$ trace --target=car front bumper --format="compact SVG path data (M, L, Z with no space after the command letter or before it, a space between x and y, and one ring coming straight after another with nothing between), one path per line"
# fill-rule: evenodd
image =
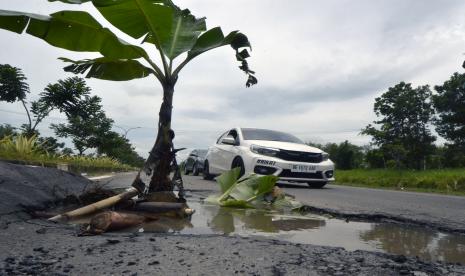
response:
M334 175L334 163L330 160L325 161L318 163L308 163L292 161L288 161L272 157L264 156L256 154L251 154L250 158L246 158L250 161L245 164L246 172L254 173L260 175L274 175L279 177L281 181L298 182L331 182L335 180ZM314 170L307 172L296 172L293 168L295 165L312 166Z

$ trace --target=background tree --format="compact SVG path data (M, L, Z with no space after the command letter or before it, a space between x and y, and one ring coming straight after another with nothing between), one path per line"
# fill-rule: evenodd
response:
M49 106L57 109L66 115L67 119L67 123L53 124L51 126L57 136L64 138L70 138L79 155L83 155L86 150L98 147L98 143L106 132L110 131L112 126L113 120L107 117L101 104L101 98L97 96L91 96L91 89L86 84L84 79L77 77L72 77L64 80L60 80L56 83L50 84L40 94L40 101L45 106Z
M346 140L346 141L338 144L336 143L330 143L322 144L311 142L306 142L307 145L315 147L320 149L328 153L331 160L335 163L337 168L340 169L346 170L358 168L362 166L364 159L364 153L362 147L357 146L353 144Z
M101 104L102 99L97 96L91 96L91 89L86 84L84 79L77 77L60 80L56 83L48 85L44 91L40 95L40 99L45 105L55 107L67 116L67 123L53 124L51 126L57 136L71 139L79 155L83 155L86 150L91 149L95 149L97 154L112 157L119 160L120 162L134 166L139 166L143 165L142 159L135 151L132 146L126 138L115 132L111 131L113 124L113 120L106 115Z
M68 118L68 123L52 124L51 127L55 132L58 137L67 138L71 139L75 149L77 150L79 155L83 155L86 150L96 148L98 147L100 139L106 132L110 131L112 120L105 117L103 113L99 112L95 114L89 114L86 120L79 116L75 116Z
M335 162L337 169L348 170L358 168L362 166L364 155L361 147L355 145L346 140L340 144L332 143L326 144L323 149L328 153L332 161Z
M37 140L37 144L39 144L43 151L49 153L59 153L60 151L60 149L64 148L65 144L66 143L61 142L57 142L59 141L54 137L41 137L39 136Z
M437 117L435 120L436 130L440 136L444 138L449 142L445 146L444 153L447 157L444 158L446 164L444 165L451 167L461 167L465 166L465 74L454 73L450 78L441 85L435 86L437 94L433 95L433 102L437 113Z
M431 102L431 91L428 86L420 86L414 89L408 84L402 82L390 88L382 96L375 99L374 110L377 116L381 119L373 123L380 126L377 128L370 124L361 133L372 136L374 145L378 146L383 153L386 161L393 160L397 168L405 167L419 169L424 167L428 155L434 151L434 144L435 138L431 133L429 128L434 112Z
M101 155L103 154L110 157L117 159L121 162L125 164L131 165L137 167L141 167L144 163L144 159L138 155L134 148L125 137L113 131L109 131L103 135L98 143L97 149L97 153Z
M28 124L23 124L21 127L25 135L29 137L33 135L38 135L37 126L51 111L51 107L47 105L41 100L32 102L30 110L27 106L26 98L28 93L30 93L28 84L26 82L27 79L19 68L13 67L7 64L0 64L0 101L12 103L17 101L21 102L26 112L28 120Z
M385 157L383 151L378 148L372 148L371 146L367 146L365 150L365 157L364 157L367 167L372 168L387 168L386 163Z
M0 139L1 139L7 136L14 136L18 134L15 127L14 127L9 124L4 124L0 125Z
M156 64L143 48L128 43L120 39L108 29L104 27L88 13L83 11L60 11L47 16L11 11L0 11L0 28L19 33L25 32L42 39L54 46L74 51L100 52L101 57L76 61L64 58L61 59L72 64L64 70L76 73L86 73L86 77L120 81L141 78L151 75L155 76L163 89L163 100L160 110L157 137L144 167L145 172L151 176L150 191L172 191L174 186L169 178L170 166L174 157L173 144L174 133L171 126L174 87L181 71L191 60L205 52L229 44L235 51L237 60L242 64L238 67L247 74L246 87L257 83L254 72L250 70L246 60L250 55L244 47L251 47L247 37L238 31L234 31L225 36L219 27L206 30L205 18L196 18L186 9L181 9L168 0L50 0L74 4L91 2L106 20L121 31L133 38L149 45L155 46L155 52L162 64ZM179 57L183 57L179 63L174 60Z

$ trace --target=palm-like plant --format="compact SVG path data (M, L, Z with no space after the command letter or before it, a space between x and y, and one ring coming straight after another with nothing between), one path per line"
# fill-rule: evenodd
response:
M60 59L71 64L63 69L77 74L86 72L86 77L108 80L123 81L146 77L152 74L163 87L163 101L160 109L157 138L144 167L145 172L152 175L149 191L173 191L173 185L169 178L170 165L174 157L172 140L174 136L171 126L172 107L174 88L181 70L194 58L208 51L228 44L235 50L236 58L241 64L239 68L247 74L247 87L257 83L254 72L249 69L247 61L249 54L245 47L251 48L247 37L238 31L234 31L225 36L220 27L206 29L205 18L196 18L186 9L181 9L168 0L48 0L80 5L85 2L91 2L107 21L120 30L135 39L142 39L142 43L153 44L156 48L156 53L162 64L157 64L143 48L125 42L108 29L104 27L88 13L83 11L60 11L47 16L22 12L0 11L0 28L19 33L25 32L42 39L54 46L73 51L97 52L101 54L99 58L74 61L66 58ZM182 55L183 59L179 63L174 60Z

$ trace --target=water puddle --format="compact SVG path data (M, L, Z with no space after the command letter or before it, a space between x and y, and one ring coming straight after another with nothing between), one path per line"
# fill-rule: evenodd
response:
M421 260L434 261L457 262L465 264L465 235L443 233L429 229L417 227L410 227L394 224L382 223L348 222L343 220L316 215L298 215L250 209L241 209L223 208L218 206L205 204L198 202L189 202L189 206L197 211L190 220L182 220L171 218L163 218L124 231L131 231L182 234L221 234L245 236L262 236L285 241L307 244L342 247L348 250L364 250L400 254L408 256L418 256ZM82 223L82 221L73 223Z

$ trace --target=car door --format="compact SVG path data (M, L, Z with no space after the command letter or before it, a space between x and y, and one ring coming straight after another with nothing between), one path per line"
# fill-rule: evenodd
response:
M226 136L229 132L230 131L228 131L224 133L217 139L215 144L209 148L208 156L209 166L210 173L216 174L221 172L221 165L218 163L222 160L219 156L219 146L221 143L222 138Z
M221 140L226 137L231 136L236 140L236 145L232 145L226 144L221 141L220 142L217 146L218 146L218 155L219 161L218 159L219 168L222 172L230 170L233 159L237 156L238 149L237 148L239 144L239 137L237 132L235 129L231 129Z

